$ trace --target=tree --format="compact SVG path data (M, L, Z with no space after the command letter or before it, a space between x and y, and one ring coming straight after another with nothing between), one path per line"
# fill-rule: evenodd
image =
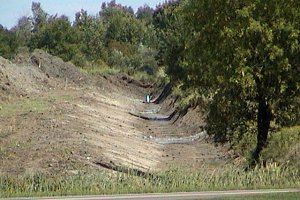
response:
M17 42L16 38L16 34L13 32L8 30L1 25L0 26L0 56L4 57L8 59L12 58L15 54L16 50L17 49L19 45Z
M11 31L15 32L17 40L19 44L19 46L26 46L28 43L31 37L32 33L32 21L31 17L24 16L20 18L19 19L17 25L12 28Z
M125 11L119 6L115 6L117 7L109 7L104 10L100 11L102 12L101 17L105 26L107 27L105 36L106 44L108 44L111 40L115 40L121 42L132 44L138 44L143 41L144 34L145 32L145 28L144 24L140 21L136 19L134 15Z
M271 122L281 125L290 125L296 122L299 110L295 103L300 91L299 61L300 46L299 42L300 36L299 16L300 12L300 2L291 0L282 1L278 0L263 1L257 0L251 1L243 0L239 1L231 0L227 1L219 0L190 0L184 1L181 12L184 20L185 28L190 34L186 41L185 56L182 65L185 69L186 84L195 86L204 95L212 99L209 120L209 127L219 138L226 139L234 133L238 133L240 138L254 126L256 126L257 143L253 155L253 164L258 163L260 153L266 146Z
M81 10L81 11L76 13L76 15L74 25L75 29L79 32L81 39L80 44L81 44L80 48L83 53L88 60L90 61L94 61L107 58L106 57L104 42L105 28L102 22L99 17L95 17L89 16L85 10Z
M159 48L159 53L158 58L161 65L167 66L167 72L171 78L172 82L180 81L182 77L183 69L180 63L182 62L185 45L185 37L186 37L184 28L179 11L178 12L179 6L180 1L176 1L167 1L163 4L159 5L154 12L153 17L153 23L157 33L157 37L159 38L157 46L158 50Z
M32 2L32 8L31 8L33 16L33 21L32 19L33 27L33 31L36 32L47 22L48 15L42 8L40 3L38 2Z
M117 4L115 0L111 0L111 1L107 3L103 2L101 6L101 11L99 13L100 16L108 18L108 17L112 17L114 14L114 10L119 10L125 13L130 15L134 15L134 11L132 7L130 6L124 6L120 4Z
M147 23L145 24L151 24L153 20L154 9L149 6L150 5L145 4L144 6L138 8L136 15L137 19L143 20Z
M30 46L31 50L37 48L44 49L53 55L61 57L64 61L68 61L72 60L75 55L79 53L78 43L79 39L79 35L76 31L71 25L71 24L66 16L62 16L58 17L52 16L46 24L39 28L38 32L33 35L30 41Z

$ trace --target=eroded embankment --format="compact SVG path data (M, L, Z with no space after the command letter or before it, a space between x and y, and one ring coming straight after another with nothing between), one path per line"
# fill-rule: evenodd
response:
M139 107L140 110L132 110L128 113L142 120L144 126L142 127L143 136L146 140L151 141L162 146L164 154L162 155L164 160L161 164L165 166L196 167L202 167L213 168L219 165L225 165L228 156L225 150L212 144L209 140L205 130L203 129L205 122L203 115L199 107L191 108L183 115L175 109L175 104L176 98L173 98L170 94L171 89L168 84L149 104L145 103L144 107Z
M31 173L40 171L51 174L76 174L81 171L94 170L119 169L126 170L132 168L139 172L153 171L167 168L171 166L197 167L202 166L212 167L225 163L223 148L217 148L212 144L203 139L200 128L202 121L201 114L197 108L191 110L183 117L175 119L176 113L168 105L172 99L167 99L159 104L144 104L143 99L145 89L135 82L117 76L99 77L92 77L82 74L71 64L65 63L61 60L38 50L25 59L13 63L4 59L1 60L1 79L6 81L2 88L7 93L1 93L0 128L0 173L17 174ZM138 114L159 117L158 115L166 115L169 119L164 121L148 120L128 114L135 110Z

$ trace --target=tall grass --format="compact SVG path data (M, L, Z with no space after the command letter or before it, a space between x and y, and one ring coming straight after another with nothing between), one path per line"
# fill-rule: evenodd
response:
M236 169L232 167L225 167L221 169L213 171L209 171L205 169L200 169L196 171L187 171L179 169L172 169L152 175L150 173L148 177L139 177L133 172L128 174L120 173L99 172L81 174L69 177L47 177L47 175L40 173L32 175L21 176L15 177L3 175L0 176L0 197L25 196L62 195L107 194L130 193L170 192L219 190L232 189L253 189L276 188L300 188L300 172L296 169L292 170L272 164L268 164L265 168L255 168L254 170L246 172L240 169Z
M120 71L119 69L108 67L110 66L98 66L100 67L90 66L92 67L81 68L81 70L83 73L95 75L103 75L101 76L108 75L114 75L119 73Z
M276 162L280 164L283 164L300 168L300 126L292 126L294 127L284 128L278 132L270 134L269 142L267 148L263 151L261 156L263 161L264 160L265 160L269 162Z

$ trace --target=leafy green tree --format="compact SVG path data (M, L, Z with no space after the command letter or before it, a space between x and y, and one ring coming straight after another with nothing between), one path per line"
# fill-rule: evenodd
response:
M101 7L101 11L99 13L101 17L107 18L112 17L113 13L114 15L114 10L117 10L115 9L122 11L122 12L130 15L134 15L134 12L132 7L130 6L124 6L120 4L117 4L115 0L111 0L110 2L106 3L102 3Z
M81 10L80 12L76 13L75 22L74 21L74 26L76 30L80 35L81 40L80 41L80 48L82 52L89 61L94 61L99 60L101 59L106 60L106 54L104 42L105 28L102 22L99 17L95 17L87 15L87 11Z
M145 24L138 20L132 12L128 8L123 6L119 4L114 3L112 0L108 5L104 4L100 12L100 16L103 22L106 27L105 40L107 45L113 40L130 44L137 44L142 43L145 35L146 28Z
M19 45L16 39L16 34L13 32L8 30L1 25L0 26L0 56L1 56L8 59L12 58L15 54L16 50L17 49Z
M32 21L33 25L33 31L36 32L44 25L45 25L49 16L42 8L40 3L38 2L32 2L32 6L31 8L33 17Z
M185 28L190 34L186 41L185 59L181 63L185 69L186 84L196 86L201 93L212 99L211 110L209 118L209 128L218 136L222 136L228 139L234 133L238 133L240 138L250 130L252 126L256 126L257 144L253 154L253 165L259 161L259 154L267 144L268 135L270 130L271 122L281 125L291 125L296 122L299 115L299 109L296 105L300 90L299 59L300 47L299 43L300 35L300 2L291 0L282 1L278 0L263 1L259 0L248 1L244 0L239 1L231 0L227 1L219 0L188 0L183 2L181 11L184 19Z
M165 3L158 6L154 12L153 21L154 26L156 30L158 41L157 47L159 50L158 57L160 64L167 66L167 72L171 78L172 82L180 81L182 77L183 69L181 63L183 58L183 54L185 46L185 32L182 19L178 10L179 8L179 1L166 1Z
M138 18L126 7L116 3L112 0L109 4L104 3L100 12L100 19L106 29L105 32L105 45L109 54L108 63L110 66L117 67L131 74L137 71L147 71L149 74L154 73L157 67L155 60L156 51L154 49L154 43L157 42L154 28L152 24L143 19Z
M78 43L79 39L79 35L76 31L71 25L71 24L66 16L61 16L57 18L52 16L50 19L44 26L40 27L38 31L33 35L31 39L30 46L31 50L37 48L44 49L51 54L61 57L64 61L69 61L73 59L75 55L79 53Z
M19 46L27 46L32 34L33 25L32 24L32 18L30 17L24 16L20 18L19 19L17 25L10 30L16 34L17 43L18 41Z
M150 5L145 4L144 6L138 8L136 15L137 19L145 21L146 24L152 24L153 20L154 9L149 6Z

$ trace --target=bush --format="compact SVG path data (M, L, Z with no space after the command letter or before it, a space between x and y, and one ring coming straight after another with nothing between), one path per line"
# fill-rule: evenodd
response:
M284 128L278 132L271 134L269 142L267 148L263 150L262 154L261 156L262 160L269 162L276 162L276 163L285 165L294 166L298 167L299 170L300 166L300 126L295 126L288 128Z

